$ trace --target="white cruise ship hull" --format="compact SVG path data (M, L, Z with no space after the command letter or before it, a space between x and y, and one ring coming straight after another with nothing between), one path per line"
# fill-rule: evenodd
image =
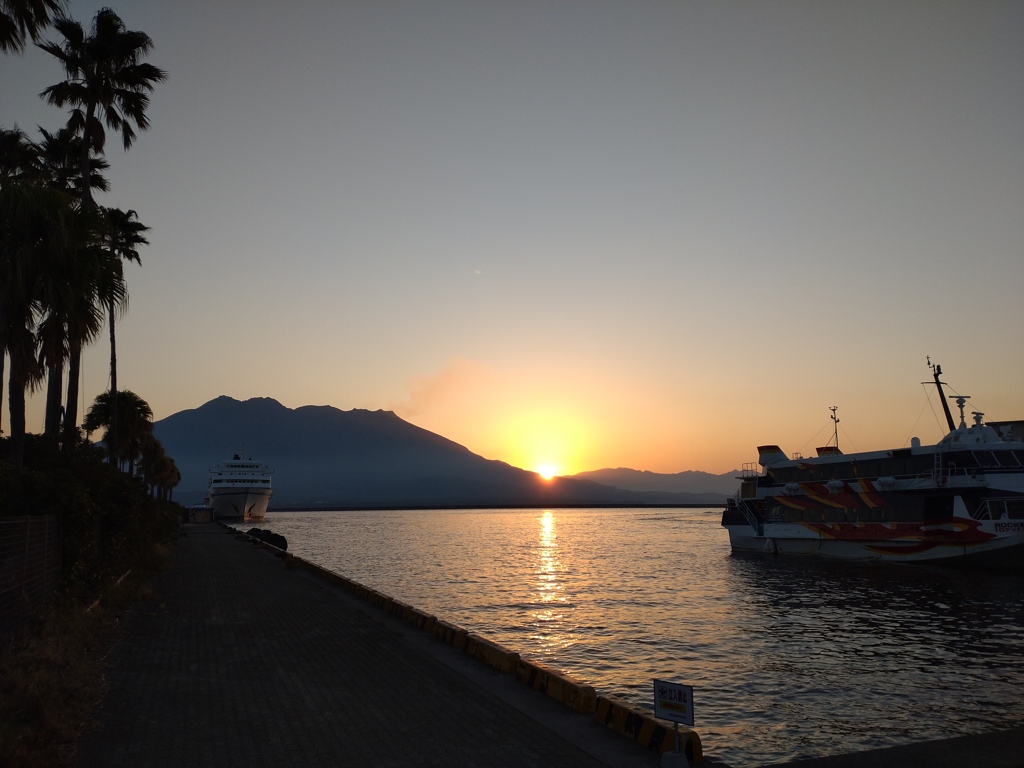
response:
M225 519L260 520L264 519L272 493L268 488L236 488L228 490L213 490L207 502L212 511L214 519Z
M265 516L272 495L271 484L272 469L264 463L250 459L240 452L235 454L232 458L210 469L211 475L207 492L207 504L212 511L214 519L253 520L262 520Z

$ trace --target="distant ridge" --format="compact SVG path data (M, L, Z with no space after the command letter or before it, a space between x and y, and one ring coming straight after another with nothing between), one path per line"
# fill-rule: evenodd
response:
M534 473L479 456L451 440L408 423L390 411L342 410L329 406L304 406L293 410L268 397L242 401L222 395L197 408L179 412L154 423L154 432L183 475L174 499L184 504L200 503L204 498L210 467L240 451L274 467L272 508L334 508L647 505L714 503L705 494L641 491L611 487L582 478L558 478L546 483Z
M647 471L624 468L609 468L578 473L570 477L631 491L698 494L710 502L724 502L727 497L734 495L737 489L737 478L740 474L738 469L719 475L698 471L687 471L671 474L661 474Z

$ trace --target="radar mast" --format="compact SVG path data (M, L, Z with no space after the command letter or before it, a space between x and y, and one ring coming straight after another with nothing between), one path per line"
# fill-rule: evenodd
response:
M926 356L928 367L932 370L933 374L934 383L937 388L940 400L947 422L950 433L955 430L956 426L950 410L940 377L942 373L941 365L931 363L930 356Z

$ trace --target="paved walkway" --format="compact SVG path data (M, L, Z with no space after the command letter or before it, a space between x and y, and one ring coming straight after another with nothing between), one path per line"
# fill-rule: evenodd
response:
M502 674L301 571L288 569L267 549L249 544L213 524L187 526L174 551L171 568L156 579L157 600L138 605L125 619L124 640L110 657L109 691L99 715L101 727L87 738L73 764L79 768L153 767L358 766L614 766L624 768L659 765L657 756Z

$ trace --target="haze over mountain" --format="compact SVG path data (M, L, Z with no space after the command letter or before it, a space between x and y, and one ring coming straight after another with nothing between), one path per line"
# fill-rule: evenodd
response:
M585 480L626 490L650 492L686 493L711 494L722 497L719 501L734 494L737 489L737 478L740 474L739 470L733 470L719 475L698 471L686 471L670 474L655 473L649 471L624 468L606 469L581 472L570 476L574 479Z
M272 508L346 508L359 507L596 505L693 504L722 502L722 495L648 491L615 488L578 478L541 479L537 474L478 456L457 443L406 422L390 411L340 410L330 406L304 406L293 410L270 398L255 398L242 402L223 395L195 409L178 412L154 424L154 433L181 471L182 479L174 498L185 505L203 501L211 467L240 451L274 467Z

